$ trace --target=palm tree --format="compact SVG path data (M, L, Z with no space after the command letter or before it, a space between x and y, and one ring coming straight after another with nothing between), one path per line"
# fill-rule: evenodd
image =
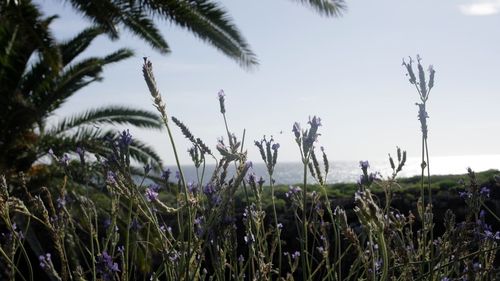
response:
M160 19L164 22L170 22L192 33L197 37L213 46L237 62L244 67L250 67L257 64L257 58L225 9L217 1L209 0L69 0L63 2L68 2L73 8L102 29L113 38L117 38L119 34L118 27L123 27L142 39L155 49L162 53L170 53L170 48L153 19ZM344 0L293 0L313 9L323 16L339 16L345 8ZM11 0L6 3L21 3L25 0Z
M158 115L147 111L118 106L112 106L94 109L66 118L47 129L47 118L78 90L94 82L102 80L103 67L130 57L134 54L128 49L120 49L106 56L85 58L75 61L78 56L87 48L96 37L104 33L101 27L89 27L68 41L59 43L54 40L49 28L50 23L55 17L43 18L35 6L28 1L21 1L16 5L9 5L7 9L0 10L0 46L6 46L0 50L0 150L0 173L13 175L21 171L32 173L41 169L34 169L39 160L46 156L51 148L57 154L74 153L77 147L84 148L86 152L95 155L105 155L111 153L111 147L102 144L107 139L117 138L117 133L102 127L108 124L123 124L146 128L160 129L162 125ZM157 169L161 166L161 160L154 150L137 139L130 144L130 156L142 164L152 162Z

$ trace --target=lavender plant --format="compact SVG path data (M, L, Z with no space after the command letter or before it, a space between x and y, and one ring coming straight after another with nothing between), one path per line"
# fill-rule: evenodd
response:
M415 210L405 211L395 208L393 200L405 190L397 177L406 164L406 152L397 147L395 159L389 154L390 176L371 171L369 161L360 161L361 174L351 208L332 197L327 182L330 166L324 147L319 147L321 120L314 115L303 129L295 122L292 132L300 152L304 178L300 185L292 185L285 191L273 181L280 146L271 136L254 142L266 166L267 176L256 175L247 156L244 130L240 141L228 126L225 94L221 91L217 98L225 127L224 138L219 139L215 149L211 149L178 118L167 115L167 107L156 85L151 62L145 59L143 74L156 107L166 128L177 166L177 171L165 170L157 177L149 164L137 169L130 160L131 147L135 140L128 130L108 140L109 150L94 163L86 158L84 148L77 147L75 157L51 153L54 164L67 174L59 185L29 191L22 183L22 196L13 196L4 177L0 182L0 277L7 280L39 280L39 273L51 280L362 280L495 280L498 263L496 259L499 247L500 232L489 224L489 218L500 219L487 203L493 191L479 183L474 172L469 169L469 181L461 183L459 195L468 211L463 220L448 210L443 219L443 232L435 236L427 138L426 103L434 83L434 72L431 68L428 84L418 57L419 83L413 73L412 62L404 63L411 83L415 85L420 96L419 115L422 131L422 170L419 199ZM192 146L188 151L198 176L194 182L187 182L178 158L171 122L175 124ZM83 170L96 169L103 179L90 178L84 191L73 183L71 165L80 165ZM211 175L206 175L206 163L213 159L216 168ZM286 206L278 212L277 200L285 200ZM142 171L142 178L132 178L138 171ZM308 183L308 174L314 179L316 183ZM21 183L28 180L21 174Z

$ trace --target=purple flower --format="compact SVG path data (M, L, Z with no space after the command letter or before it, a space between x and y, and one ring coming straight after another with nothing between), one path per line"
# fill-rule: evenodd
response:
M212 183L208 183L203 189L203 193L207 196L210 196L216 192L214 185Z
M79 155L80 161L82 165L85 164L85 159L84 157L85 151L82 147L78 146L76 149L76 153Z
M40 267L43 269L49 268L51 265L52 264L51 259L51 254L49 253L44 254L46 255L40 255L39 257Z
M125 249L123 245L117 247L117 251L122 254L124 254Z
M257 182L259 186L262 186L265 182L265 181L262 176L261 176L258 181L259 182Z
M301 128L299 123L297 122L295 122L293 126L292 131L294 134L297 140L298 139L300 138Z
M171 174L171 170L170 169L166 169L168 170L163 171L161 177L164 180L168 182L170 174Z
M171 262L175 262L179 260L180 256L180 254L176 251L175 251L169 255L169 258Z
M319 117L313 116L313 118L308 121L310 122L308 122L312 127L316 127L316 128L320 126L321 126L321 119Z
M299 251L294 252L291 256L292 258L293 259L297 259L301 255Z
M243 263L245 261L245 257L244 259L243 255L241 255L238 257L238 261L241 263Z
M301 188L296 186L289 186L289 191L285 193L285 195L288 199L289 198L300 193L301 192Z
M490 197L490 189L487 187L482 187L480 190L480 195L488 198Z
M463 192L459 192L459 196L463 199L470 198L472 197L472 194L469 192L465 191Z
M60 159L59 161L62 166L67 167L70 161L70 160L69 156L65 153Z
M119 137L118 142L121 148L127 148L132 142L132 135L130 134L128 129L122 132Z
M193 182L189 182L187 188L188 186L188 190L190 193L194 193L193 194L198 192L198 186L197 184Z
M360 161L359 163L362 170L367 170L369 167L369 162L367 161Z
M58 197L56 201L57 202L57 206L60 210L61 209L66 205L66 199L63 195L62 197Z
M144 172L144 174L147 174L151 171L152 167L151 168L150 164L146 164L143 168Z
M106 180L109 185L115 185L117 183L116 180L116 176L114 172L110 171L108 171L107 174Z
M225 109L225 94L223 90L221 90L218 92L218 96L220 107L220 112L223 114L225 114L226 110Z
M120 272L117 262L113 262L113 258L105 251L104 251L98 256L97 263L97 271L101 276L103 280L111 280L115 279L113 277L116 272Z
M150 202L157 200L158 194L159 193L149 187L147 189L146 187L145 193L147 201Z

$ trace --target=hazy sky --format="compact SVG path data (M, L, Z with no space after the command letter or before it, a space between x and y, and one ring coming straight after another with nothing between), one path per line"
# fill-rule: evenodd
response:
M401 62L403 57L421 55L425 66L432 63L436 70L436 82L428 104L430 153L436 156L456 155L499 154L500 86L499 72L500 60L500 1L445 0L407 1L347 1L348 10L342 18L324 18L304 6L285 0L254 0L250 1L222 1L258 57L261 65L254 71L248 72L209 45L199 40L186 31L167 23L162 23L162 30L172 50L171 54L162 56L125 31L119 41L111 42L103 35L84 55L104 55L126 45L136 50L136 57L106 68L103 82L87 87L72 97L53 118L58 118L98 106L118 104L153 110L151 100L141 74L142 56L148 56L153 62L157 81L170 114L182 120L195 135L214 147L217 137L225 135L223 120L219 112L217 94L220 89L225 90L230 128L239 136L247 129L247 147L252 161L260 160L252 141L272 134L281 145L279 161L299 161L299 153L293 140L292 125L296 120L305 126L309 116L317 115L322 118L320 145L324 146L331 160L384 159L388 153L394 153L397 145L407 150L410 157L419 155L420 127L417 117L417 94L406 78ZM68 38L90 24L58 0L38 1L47 14L61 14L52 26L58 39ZM133 129L132 134L154 146L167 164L174 164L165 132L140 131ZM184 151L189 147L175 127L179 150ZM188 163L188 157L184 153L183 162Z

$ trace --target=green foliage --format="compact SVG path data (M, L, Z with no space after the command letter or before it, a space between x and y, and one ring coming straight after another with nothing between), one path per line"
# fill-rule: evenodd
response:
M77 146L89 153L96 155L103 155L110 152L103 144L105 138L116 138L117 132L108 131L101 126L116 124L130 125L141 128L161 129L162 122L156 113L119 106L112 106L94 109L64 119L48 129L46 123L49 117L80 89L94 82L102 80L102 73L105 66L121 61L132 56L132 50L122 49L101 57L89 57L76 60L96 38L104 33L104 29L97 27L87 28L72 38L61 43L55 41L50 30L50 23L55 17L43 18L37 8L29 0L17 3L3 4L0 14L2 25L0 25L0 42L4 42L7 48L0 50L0 60L2 64L0 71L0 145L0 171L10 177L16 177L18 172L27 172L30 176L41 178L34 173L44 171L40 166L40 161L51 149L59 156L70 154L76 155ZM151 147L137 140L130 147L131 157L141 163L148 163L152 161L157 171L161 165L161 160Z

